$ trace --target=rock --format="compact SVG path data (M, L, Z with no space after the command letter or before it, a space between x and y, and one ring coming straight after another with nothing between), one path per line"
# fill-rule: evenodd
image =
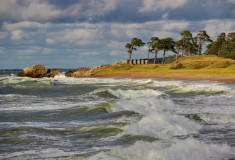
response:
M35 78L39 78L47 76L50 74L50 69L46 69L44 64L37 64L39 65L35 65L24 68L22 72L18 73L18 76L25 77L23 76Z
M59 69L52 69L51 73L51 77L54 77L60 74L61 74L61 70Z
M113 66L118 65L118 62L113 62L112 66L113 64Z
M66 77L88 77L92 75L92 70L91 69L86 67L81 67L83 68L78 68L78 69L67 72L65 74Z

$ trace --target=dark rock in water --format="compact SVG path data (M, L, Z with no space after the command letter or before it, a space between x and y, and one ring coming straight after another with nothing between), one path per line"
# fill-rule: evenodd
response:
M18 73L18 76L23 77L41 78L44 77L53 77L61 73L62 72L58 69L52 69L52 71L49 69L45 68L45 65L43 64L36 64L38 65L34 65L24 68L22 72Z

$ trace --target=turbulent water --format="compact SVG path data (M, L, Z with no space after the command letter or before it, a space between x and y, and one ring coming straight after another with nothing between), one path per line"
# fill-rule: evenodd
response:
M0 159L89 159L94 160L98 159L131 160L235 160L235 85L208 81L190 81L151 79L109 78L67 78L62 75L51 78L34 79L14 76L17 71L0 71Z

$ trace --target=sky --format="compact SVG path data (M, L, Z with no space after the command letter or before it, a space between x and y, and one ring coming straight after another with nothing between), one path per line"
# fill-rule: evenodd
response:
M110 64L121 59L128 59L128 54L125 48L125 44L129 42L135 37L142 39L144 42L148 42L153 35L162 38L172 37L175 41L180 39L180 32L186 30L190 30L194 36L201 30L205 30L214 41L221 32L235 32L235 0L0 0L0 69L21 69L34 64L45 64L47 68L67 68L90 67L95 65ZM132 58L147 58L147 46L143 46L133 53Z

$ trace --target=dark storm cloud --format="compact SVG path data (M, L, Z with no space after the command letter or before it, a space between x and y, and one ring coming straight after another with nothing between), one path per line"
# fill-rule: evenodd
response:
M166 0L162 1L156 0L97 0L58 0L54 1L44 0L36 0L32 1L28 0L2 0L0 3L0 20L11 21L16 21L29 20L40 21L69 22L78 21L82 22L87 21L96 23L101 21L106 22L144 22L162 19L181 20L199 20L212 19L235 18L235 3L231 0Z
M169 14L168 18L170 19L174 19L181 20L179 19L192 20L199 20L218 19L222 19L227 18L225 19L235 18L235 3L228 3L228 1L224 0L200 0L194 1L196 0L190 0L190 2L188 3L183 7L178 8L169 12Z

